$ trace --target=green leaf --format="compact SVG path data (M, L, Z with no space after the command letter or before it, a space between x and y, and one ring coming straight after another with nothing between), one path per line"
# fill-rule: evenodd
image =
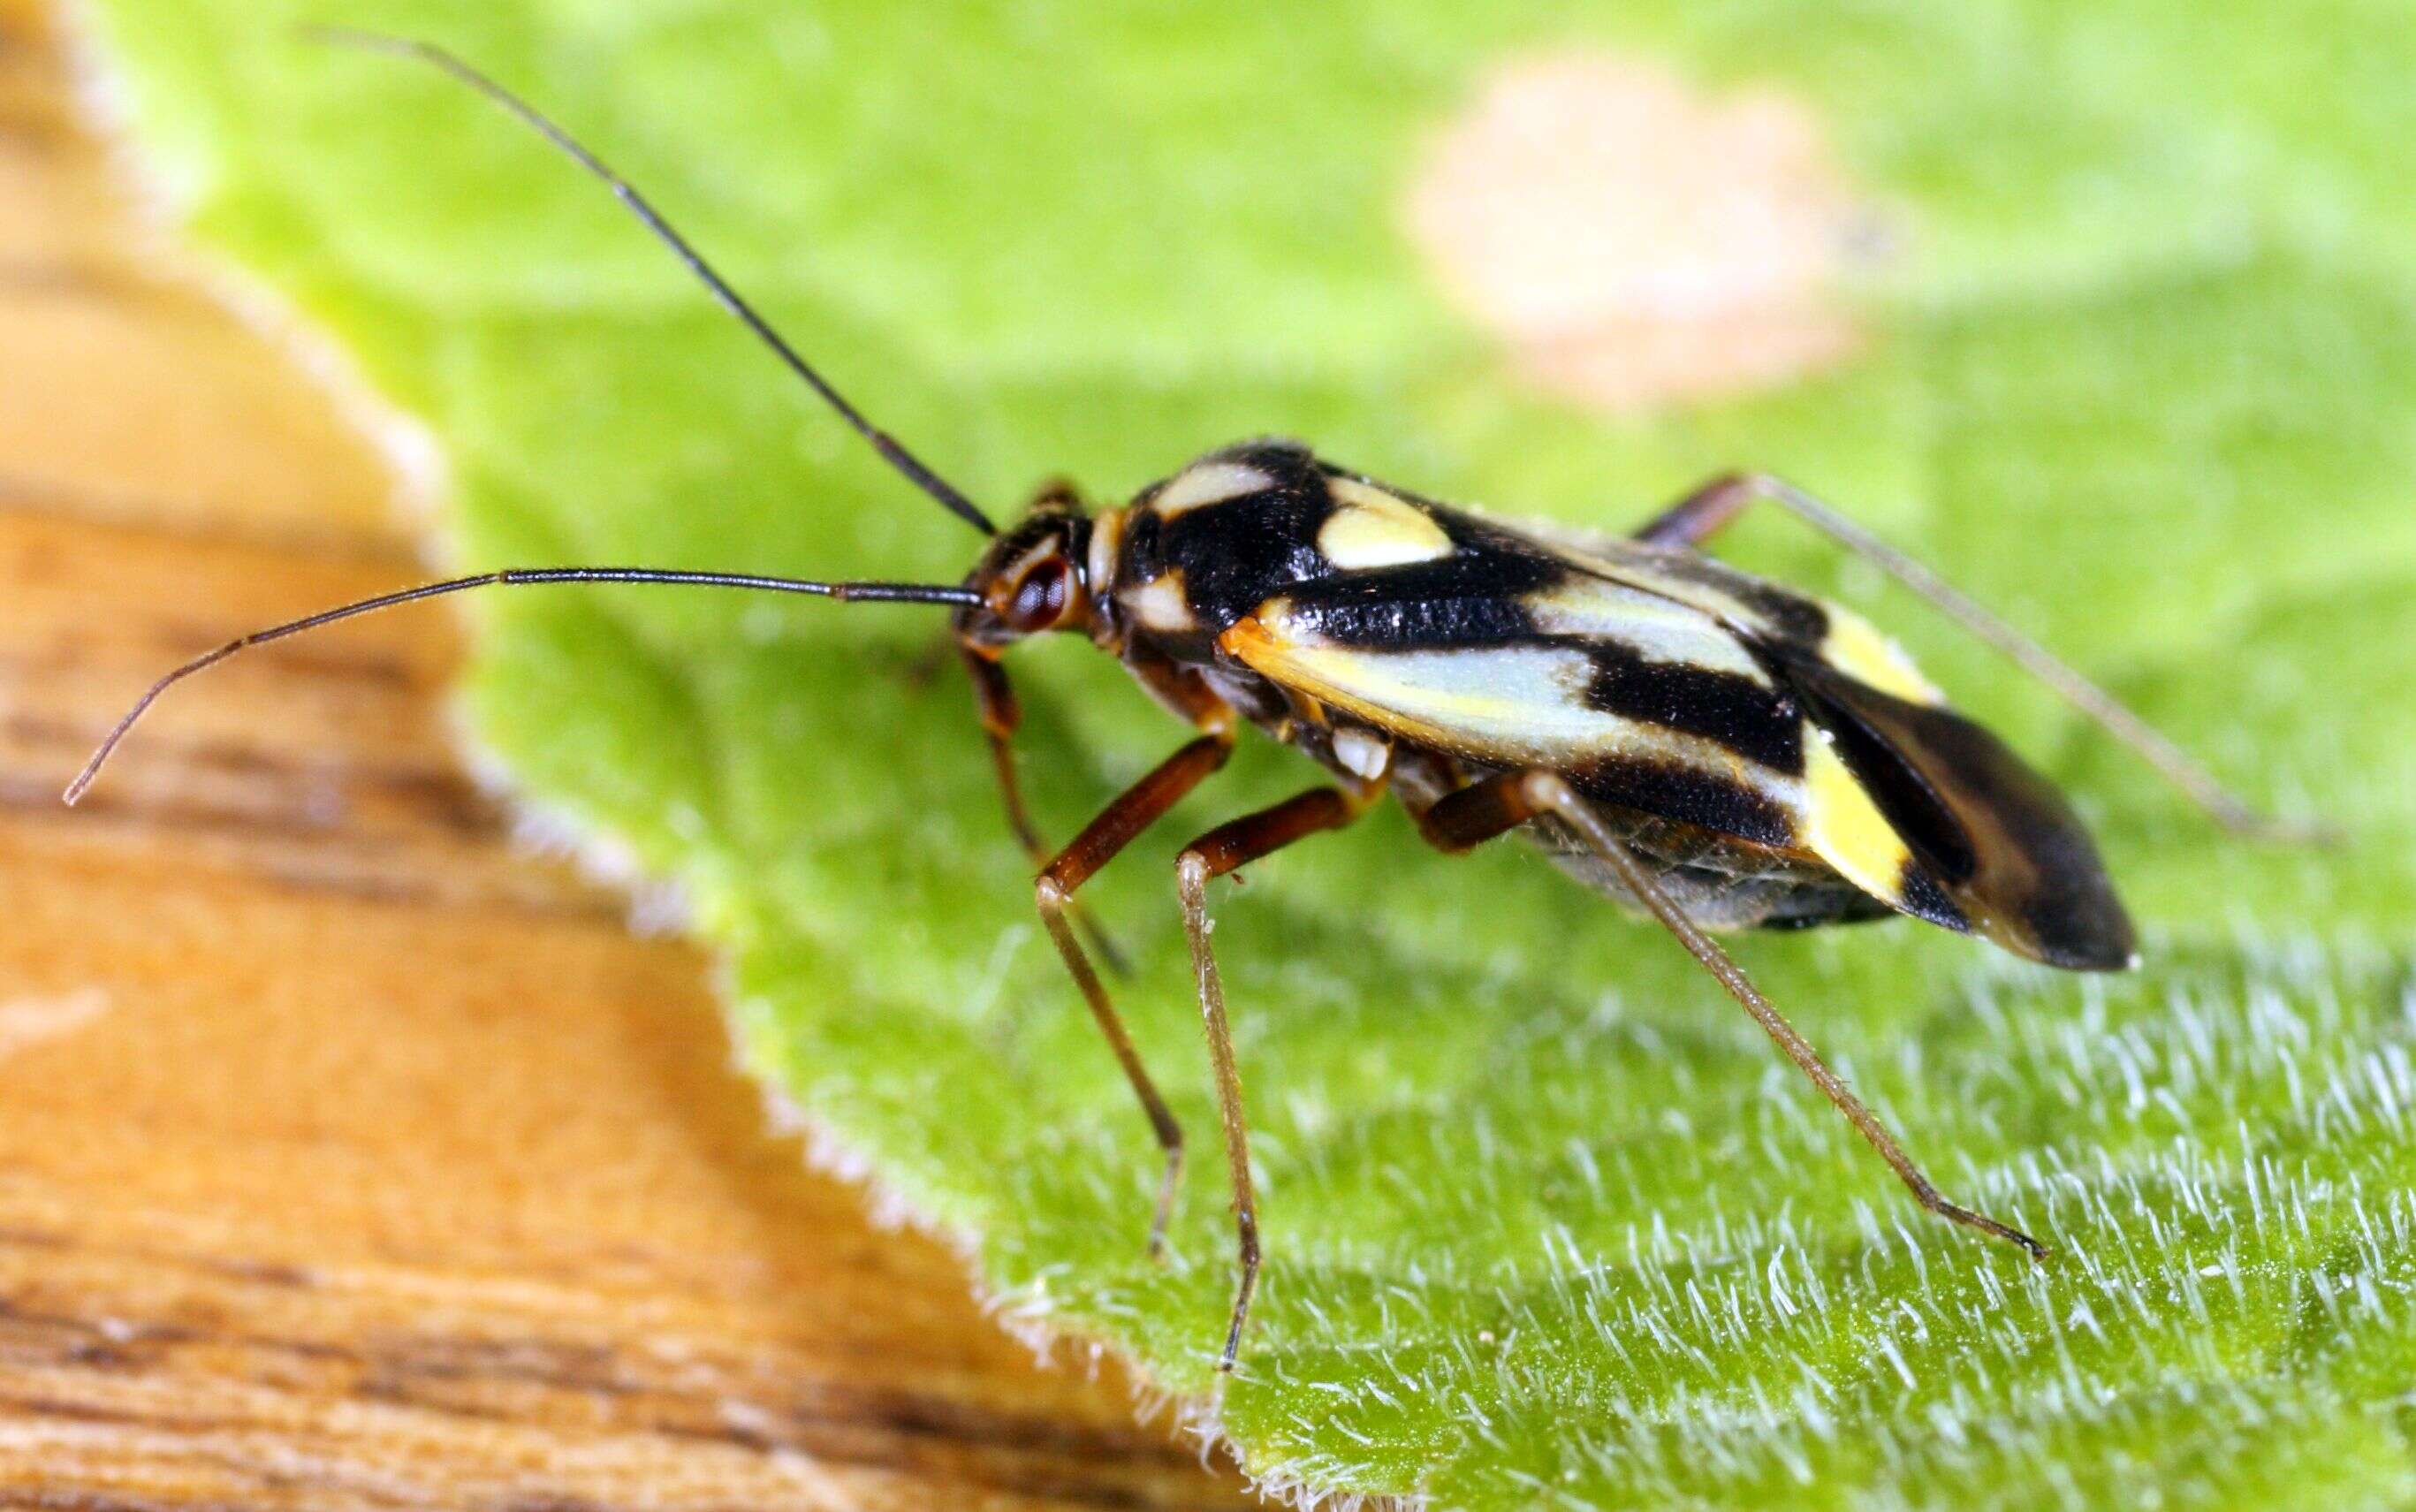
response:
M2056 975L1910 923L1739 943L1738 955L1955 1193L2053 1238L2064 1258L2045 1271L1928 1219L1670 943L1510 846L1444 861L1393 811L1264 864L1215 905L1257 1136L1271 1265L1240 1376L1212 1371L1232 1271L1216 1160L1195 1159L1164 1266L1140 1252L1155 1165L1143 1123L1039 934L961 687L919 670L939 641L929 612L636 591L533 592L481 604L476 726L533 795L677 883L732 968L732 1007L751 1065L914 1209L971 1241L982 1283L1014 1316L1110 1343L1157 1384L1213 1407L1257 1474L1318 1489L1422 1492L1448 1506L2337 1507L2416 1505L2408 1382L2416 1375L2416 216L2406 189L2416 38L2394 5L1786 4L905 7L885 0L370 4L344 15L446 40L542 101L659 198L866 406L981 499L1004 503L1062 468L1114 497L1237 435L1286 431L1419 491L1619 525L1722 465L1772 465L1824 491L2094 672L2257 799L2343 822L2347 846L2286 852L2233 844L2038 690L1892 597L1874 604L1952 688L2078 793L2146 929L2148 969L2113 981ZM297 46L257 0L102 0L98 12L140 137L199 234L334 329L450 462L455 549L467 562L624 561L829 575L958 575L976 543L872 463L584 180L495 113L423 69ZM1768 395L1613 423L1531 397L1447 307L1397 228L1415 154L1501 58L1602 46L1656 58L1699 81L1780 83L1817 110L1910 249L1863 294L1869 347L1840 371ZM1186 835L1302 783L1298 759L1260 744L1106 876L1096 905L1136 957L1125 1007L1203 1157L1215 1130L1168 863ZM1061 836L1181 733L1083 645L1024 652L1030 782ZM1833 592L1868 586L1784 527L1747 525L1740 558Z

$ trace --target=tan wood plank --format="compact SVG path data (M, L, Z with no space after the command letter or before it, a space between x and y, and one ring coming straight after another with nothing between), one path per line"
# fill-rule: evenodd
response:
M461 773L442 706L459 643L442 612L368 622L193 684L82 811L59 809L55 790L125 700L166 663L245 627L411 578L416 556L381 461L281 350L179 280L72 112L56 36L35 0L0 0L0 1504L85 1506L1215 1507L1246 1500L1163 1426L1137 1426L1117 1377L1040 1368L977 1313L958 1261L928 1239L870 1229L860 1191L811 1174L737 1076L695 952L627 933L623 902L513 847L504 816Z

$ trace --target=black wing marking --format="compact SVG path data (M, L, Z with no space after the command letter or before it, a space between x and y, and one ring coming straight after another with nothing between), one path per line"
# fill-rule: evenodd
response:
M2058 790L1982 727L1943 708L1913 703L1868 687L1806 656L1781 652L1771 658L1803 700L1809 717L1834 737L1838 754L1910 850L1905 893L1933 885L1965 915L1974 931L2024 957L2070 970L2119 970L2136 963L2135 931L2091 839Z

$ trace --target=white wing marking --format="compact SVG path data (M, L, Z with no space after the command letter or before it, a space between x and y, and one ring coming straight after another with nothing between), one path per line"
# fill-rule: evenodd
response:
M1599 576L1570 578L1524 600L1538 627L1549 634L1593 637L1627 646L1648 660L1738 674L1764 687L1772 686L1768 674L1729 631L1698 607Z
M1593 708L1585 698L1593 665L1578 648L1548 645L1493 645L1456 649L1385 651L1332 643L1294 622L1288 600L1276 598L1224 633L1218 644L1261 675L1425 745L1495 765L1539 764L1565 768L1609 757L1678 763L1743 785L1793 815L1804 811L1800 780L1744 760L1717 743Z

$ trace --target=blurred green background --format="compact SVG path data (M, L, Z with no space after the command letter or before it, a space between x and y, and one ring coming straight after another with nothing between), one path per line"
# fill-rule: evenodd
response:
M544 104L652 192L871 412L996 511L1059 472L1113 498L1234 437L1281 431L1420 492L1617 527L1720 468L1768 466L1822 491L2099 676L2259 801L2340 821L2350 843L2319 853L2242 847L2015 673L1778 522L1749 522L1723 550L1746 565L1860 603L1915 649L1933 676L2075 792L2146 930L2147 969L2119 980L2061 977L1912 924L1741 942L1739 956L1950 1188L2064 1249L2046 1273L1927 1220L1681 951L1510 846L1446 862L1391 813L1266 863L1215 902L1257 1135L1270 1267L1242 1373L1219 1390L1211 1369L1231 1279L1222 1182L1198 1159L1164 1267L1140 1253L1155 1166L1143 1124L1037 930L959 678L920 674L939 627L916 612L637 592L536 593L480 605L475 724L531 798L678 884L730 967L731 1005L753 1065L915 1210L966 1239L1010 1317L1102 1340L1214 1416L1259 1475L1320 1490L1422 1492L1442 1506L2372 1507L2416 1504L2411 1425L2416 746L2416 35L2397 5L1782 4L1181 6L97 1L98 28L147 161L205 241L332 328L446 459L449 543L465 565L612 560L807 574L957 576L977 542L874 464L584 179L484 104L423 69L301 46L292 19L380 25L446 42ZM1717 98L1739 85L1784 92L1826 136L1872 235L1812 295L1863 332L1850 357L1775 386L1610 412L1529 384L1406 229L1422 172L1504 65L1601 55ZM1214 1127L1167 863L1189 834L1299 786L1298 759L1258 744L1106 876L1095 907L1137 957L1125 1009L1203 1157ZM1022 655L1028 781L1060 836L1180 737L1110 665L1072 642Z

